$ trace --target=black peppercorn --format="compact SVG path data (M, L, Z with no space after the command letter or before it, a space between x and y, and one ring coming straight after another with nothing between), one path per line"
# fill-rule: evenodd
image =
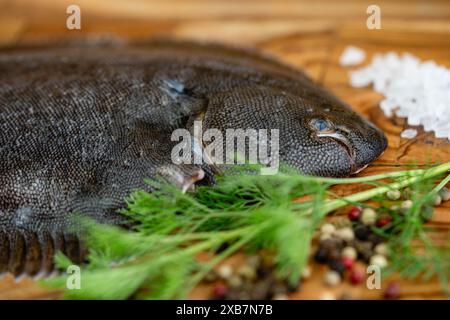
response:
M271 269L268 267L264 265L260 265L257 269L257 273L258 277L263 278L267 277L271 273Z
M379 244L383 242L383 238L380 236L375 234L371 234L369 235L367 240L371 242L372 243L372 247L376 247Z
M371 242L367 241L358 241L354 243L355 249L357 250L359 259L364 260L362 261L368 262L373 254L372 247L373 246Z
M322 264L326 263L328 260L328 250L322 247L320 247L316 252L314 256L315 261Z
M359 225L361 226L357 226L354 230L355 235L358 240L366 241L371 233L370 229L369 227L364 225Z
M331 269L339 273L341 277L344 275L346 268L344 264L343 264L341 260L331 260L329 263L330 269Z

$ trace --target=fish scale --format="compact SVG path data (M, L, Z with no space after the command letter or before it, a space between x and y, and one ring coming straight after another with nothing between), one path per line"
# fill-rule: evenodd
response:
M124 204L124 199L135 189L152 190L143 180L161 175L183 188L197 182L213 183L213 169L207 165L173 164L170 152L176 144L170 137L174 129L187 128L201 114L203 118L203 129L280 129L280 160L307 174L338 177L350 175L377 158L386 148L386 138L380 130L351 110L347 105L313 82L303 73L253 51L224 47L219 45L178 42L154 42L120 46L55 46L8 49L0 53L0 271L16 274L49 274L53 269L53 254L61 250L75 263L81 263L87 251L80 239L75 215L90 217L101 223L117 224L124 220L117 212ZM321 128L326 127L326 132L317 132L313 124L321 118Z

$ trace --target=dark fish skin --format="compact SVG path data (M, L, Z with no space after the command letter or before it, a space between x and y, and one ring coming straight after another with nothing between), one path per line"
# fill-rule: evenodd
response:
M204 116L204 129L250 128L259 129L276 128L280 130L280 159L308 174L342 177L352 174L378 157L386 149L387 142L382 132L328 92L315 84L302 73L256 53L214 45L167 42L110 47L59 47L10 49L0 53L0 272L35 275L40 272L47 274L53 270L53 254L60 249L76 263L81 262L85 249L76 236L70 233L75 212L105 223L118 223L121 217L116 213L129 193L138 188L148 189L142 179L162 174L173 178L177 184L192 183L202 178L205 171L209 177L209 168L192 165L173 165L170 156L174 143L169 140L173 129L186 127L190 119L201 112ZM317 119L323 120L318 127L326 123L326 129L318 132Z

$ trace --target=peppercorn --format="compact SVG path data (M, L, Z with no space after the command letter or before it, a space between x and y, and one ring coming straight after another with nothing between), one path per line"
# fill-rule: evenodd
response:
M355 285L359 284L363 282L365 277L365 273L363 269L361 268L353 268L353 269L350 274L350 282Z
M330 223L325 223L327 224L322 225L321 230L322 234L330 234L330 235L334 233L336 230L335 226L334 225Z
M272 289L274 288L275 284L274 278L272 276L268 276L257 282L254 285L249 288L251 292L250 293L251 299L254 300L265 300L270 299L272 298L274 293Z
M343 257L341 260L343 265L344 265L347 270L351 270L353 268L354 262L355 260L348 257Z
M400 295L400 288L398 284L394 282L389 284L388 285L384 293L384 298L389 299L397 299Z
M218 300L225 299L228 293L228 287L225 285L221 283L217 283L213 288L212 293L212 298Z
M389 190L386 194L387 198L390 200L396 200L400 199L401 195L401 192L398 190Z
M352 227L352 222L346 217L340 217L333 221L333 225L338 229L348 227Z
M331 270L327 272L326 272L324 277L324 281L326 285L330 286L334 286L338 285L341 281L341 277L339 273L337 271Z
M320 240L321 242L332 238L332 234L326 233L322 233L320 236Z
M355 206L354 205L348 213L348 219L352 221L355 221L359 219L361 215L362 211L363 210L359 207Z
M258 277L262 278L266 277L270 274L272 270L268 267L262 264L257 268L257 273Z
M273 296L272 300L287 300L289 299L287 295L285 294L279 293L281 294L277 294Z
M375 224L377 216L375 210L371 208L365 208L362 212L361 218L361 222L365 225L371 225Z
M344 258L348 258L352 260L356 260L357 256L357 252L355 248L353 247L348 246L343 249L341 255Z
M411 197L412 197L414 192L408 187L403 190L403 195L405 199L407 199Z
M207 282L213 282L217 280L217 272L216 274L215 270L211 270L211 271L207 273L204 279Z
M450 199L450 189L449 189L445 187L443 188L439 191L439 194L442 199L442 201L449 201Z
M322 294L319 299L322 300L336 300L336 299L335 295L331 292L326 292L322 293Z
M311 267L308 265L306 265L303 269L301 275L302 279L307 279L311 276L312 270L311 272Z
M383 242L383 238L381 236L371 233L368 237L368 239L367 239L372 245L372 247L374 247L379 244Z
M258 268L261 263L262 258L260 256L254 255L253 256L249 256L246 260L247 261L247 265L256 269L257 268Z
M406 210L412 209L410 208L413 206L413 202L412 201L408 199L408 200L403 201L401 204L401 209Z
M342 260L333 260L329 262L330 269L335 271L338 272L341 277L343 277L344 273L345 273L346 269L345 265L342 262Z
M428 221L432 219L434 214L433 208L430 206L424 206L421 210L420 214L422 218L424 221Z
M354 244L356 250L357 250L359 258L366 262L368 262L373 254L372 247L372 243L367 241L356 241Z
M241 278L237 275L231 275L227 280L228 285L233 288L236 288L241 286L243 282Z
M321 247L316 251L316 252L314 256L315 261L322 264L327 262L328 258L328 252L325 248Z
M343 240L338 238L330 238L320 243L320 246L328 250L335 249L340 249L343 245Z
M400 206L396 205L392 205L389 209L392 211L398 211L400 208Z
M380 255L387 256L388 256L389 252L389 249L387 245L383 243L379 243L381 244L376 245L374 249L374 252Z
M364 225L358 225L354 230L355 235L357 239L364 241L367 240L371 232L369 227Z
M370 264L372 265L376 265L382 268L386 267L388 264L387 260L385 256L378 254L374 254L370 259Z
M432 203L434 206L438 206L441 205L442 201L442 199L439 195L435 195L433 198Z
M334 259L339 259L340 257L340 253L343 243L342 239L330 238L332 239L328 239L321 242L319 247L315 255L315 260L319 263L325 263Z
M247 263L248 264L245 264L239 268L238 273L240 276L246 279L253 280L256 276L256 272L255 268Z
M288 284L285 282L273 281L273 284L271 288L270 289L272 293L272 295L285 294L288 292Z
M345 291L340 295L339 300L352 300L353 298L352 294L350 293L352 292Z
M341 239L345 241L350 241L354 239L354 232L351 228L347 227L343 227L345 228L338 229L336 232L336 236Z
M382 228L390 224L392 220L392 218L391 217L387 215L383 215L378 219L376 223L377 227Z
M219 267L217 271L218 276L222 278L222 279L226 279L230 278L233 273L233 270L230 265L224 264Z

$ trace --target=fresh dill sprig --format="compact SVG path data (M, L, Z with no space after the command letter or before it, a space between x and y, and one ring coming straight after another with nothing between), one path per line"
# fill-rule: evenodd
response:
M404 210L401 214L392 211L393 221L387 229L375 229L375 232L387 239L390 249L390 266L386 273L397 272L405 278L415 278L421 276L426 280L433 276L437 277L445 294L450 296L450 234L446 244L439 246L435 245L428 235L435 230L425 224L432 210L432 205L438 192L450 181L450 174L434 186L433 179L410 185L410 190L412 205L408 210Z
M90 251L87 264L83 267L81 277L81 290L65 290L65 297L76 299L124 299L128 298L155 299L185 298L191 289L218 263L238 250L251 250L266 249L274 255L278 276L294 283L299 279L301 271L308 259L312 237L317 227L328 213L348 204L362 202L383 194L392 188L397 189L434 178L450 171L450 162L427 170L409 170L359 178L342 179L320 178L301 175L290 170L271 176L260 176L243 172L238 176L233 174L220 177L214 187L201 186L193 193L184 193L172 185L159 181L147 181L155 188L154 192L137 191L128 198L122 214L128 218L128 225L133 225L132 230L85 221L86 229L86 241ZM341 198L330 198L329 187L334 184L359 183L369 184L378 183L377 187ZM66 277L62 276L55 279L47 280L46 284L65 289ZM63 269L71 263L63 255L57 255L57 264ZM197 254L211 252L211 259L207 261L198 261ZM228 245L225 250L218 252L224 245ZM303 201L293 201L299 198Z

